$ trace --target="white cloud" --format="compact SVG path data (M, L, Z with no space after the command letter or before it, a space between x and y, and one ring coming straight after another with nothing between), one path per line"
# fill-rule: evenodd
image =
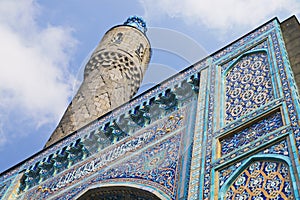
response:
M146 18L149 17L153 18L165 15L172 17L181 18L188 23L199 24L203 25L209 28L221 30L226 32L233 28L240 29L238 28L253 26L257 26L269 19L276 16L283 17L287 17L292 14L298 14L300 11L300 0L250 0L245 1L237 0L194 0L162 0L154 2L150 0L140 0L141 4L144 6Z
M8 117L12 112L19 112L19 119L12 119L14 120L31 119L32 124L37 127L45 123L52 123L57 121L64 111L68 103L68 99L72 91L73 76L69 73L68 68L72 53L72 49L76 47L77 42L72 36L72 29L68 27L63 27L47 25L43 28L39 27L36 21L40 10L39 6L32 0L0 0L0 38L1 42L0 49L1 62L0 67L0 110L2 114L0 117L0 126L6 120L13 120ZM0 129L0 134L6 134L4 138L8 137L7 133L3 133ZM4 143L7 140L0 140L0 145Z

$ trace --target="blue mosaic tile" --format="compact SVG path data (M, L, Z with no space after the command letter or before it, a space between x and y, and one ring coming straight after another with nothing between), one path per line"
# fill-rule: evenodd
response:
M249 126L240 131L233 133L228 136L224 138L220 139L221 151L221 155L224 155L236 150L245 145L279 128L284 125L283 124L283 123L280 110L275 112L257 122L252 124Z
M275 161L255 161L246 168L236 179L230 186L225 195L225 199L255 199L259 200L268 199L295 199L293 193L293 189L290 177L289 166L283 162Z
M289 156L288 144L286 140L283 140L259 152L257 155L262 154L273 154L278 155ZM230 177L244 162L247 158L246 156L243 161L240 161L235 163L220 170L219 171L219 187L220 189L223 185Z
M226 75L225 81L226 89L225 103L226 107L225 116L225 123L229 123L271 101L274 99L272 84L270 74L268 58L266 53L262 52L254 53L244 56L235 64L232 67Z

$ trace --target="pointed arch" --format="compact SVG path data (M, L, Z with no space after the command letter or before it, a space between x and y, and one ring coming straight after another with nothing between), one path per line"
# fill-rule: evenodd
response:
M250 199L253 197L264 199L270 199L279 196L283 199L298 199L299 195L297 189L295 178L293 174L293 169L289 158L284 156L271 154L264 154L262 155L255 155L246 160L231 176L224 184L220 190L219 195L219 200L235 199L237 197L245 197L245 199Z
M88 187L77 195L75 199L82 200L89 199L89 195L92 195L93 193L97 195L101 195L105 194L109 195L110 193L114 195L123 194L130 194L134 197L138 195L139 194L144 196L141 196L146 198L144 199L155 200L171 200L171 198L166 194L162 191L155 187L150 186L138 183L130 182L125 181L127 182L112 182L95 184ZM129 198L124 198L127 199Z
M242 58L248 55L260 53L266 53L264 54L268 55L268 53L266 49L254 49L256 50L251 50L243 53L236 58L236 59L232 61L229 65L224 71L224 75L225 75L230 71L232 67L236 65Z

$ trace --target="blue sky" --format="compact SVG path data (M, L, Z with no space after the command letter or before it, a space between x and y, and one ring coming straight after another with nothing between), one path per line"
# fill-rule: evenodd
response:
M123 1L109 0L87 0L83 1L75 0L45 0L41 1L27 0L0 0L0 53L1 57L0 74L0 172L5 170L41 150L55 128L82 79L82 70L87 59L106 31L113 26L123 23L129 15L139 15L145 19L149 28L148 35L153 48L153 54L149 68L142 85L143 89L155 84L215 51L274 17L277 16L281 21L294 14L300 18L300 0L250 0L246 1L232 0L225 1L219 0L188 0L184 1L174 0L162 0L158 1L142 0Z

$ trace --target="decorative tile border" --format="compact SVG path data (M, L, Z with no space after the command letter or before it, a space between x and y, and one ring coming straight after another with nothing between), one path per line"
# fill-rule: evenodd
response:
M288 57L285 49L282 35L280 34L280 26L278 25L277 29L279 29L277 32L272 32L271 35L272 41L274 46L276 58L276 62L279 69L279 74L282 87L283 93L288 110L288 114L291 122L291 126L295 135L295 140L298 151L298 160L300 157L299 151L300 149L300 128L298 123L299 119L297 115L296 107L294 98L292 94L290 85L295 85L294 81L291 77L292 75L287 73L287 72L291 73L291 68L288 61L286 61L284 61L283 57L284 57L288 60Z
M211 182L212 179L211 174L211 163L213 158L212 157L212 151L213 131L214 112L215 92L215 79L216 71L215 67L211 67L211 72L210 77L211 77L208 91L209 91L208 109L207 128L206 132L203 133L207 135L205 140L202 141L206 144L205 154L204 154L203 158L205 158L204 163L204 172L202 172L202 176L201 177L204 182L203 183L203 197L202 195L203 200L207 200L210 198Z
M196 115L196 119L194 135L193 142L192 158L191 165L190 176L188 192L188 199L193 200L197 200L199 199L199 195L200 185L201 166L202 150L203 149L202 142L203 138L204 126L206 115L206 111L205 107L207 98L207 96L205 92L207 89L207 84L209 80L207 79L208 75L209 69L206 69L201 71L199 91L198 98Z

